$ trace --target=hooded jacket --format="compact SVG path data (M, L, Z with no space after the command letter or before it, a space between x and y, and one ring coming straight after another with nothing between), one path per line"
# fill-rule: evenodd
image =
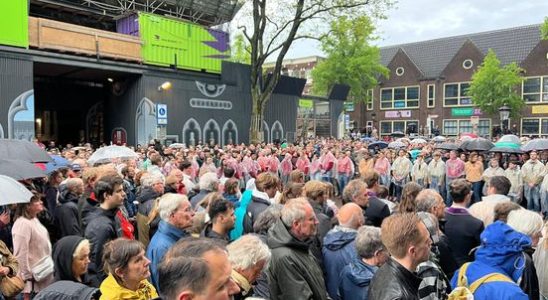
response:
M253 226L255 221L262 212L268 208L271 204L267 194L263 192L257 190L253 190L252 195L251 202L248 204L244 218L243 225L244 233L253 233Z
M89 287L83 284L71 281L59 281L50 285L38 293L34 299L35 300L85 300L98 299L101 294L98 288Z
M324 284L324 280L322 272L315 258L310 252L308 243L296 239L289 231L280 218L268 232L267 242L272 254L271 261L267 273L270 280L270 300L277 300L287 299L298 300L311 299L318 300L327 300L327 293Z
M337 299L352 300L367 300L369 286L374 275L378 268L378 267L365 264L359 257L355 257L353 261L342 269L339 278Z
M60 233L60 237L73 235L83 236L83 231L79 224L78 213L78 205L79 197L73 193L68 190L64 190L59 198L60 206L56 208L55 213L55 221Z
M484 276L491 273L499 273L509 277L512 281L517 282L522 275L525 262L523 251L531 245L531 239L527 236L516 231L501 221L497 221L487 227L481 235L481 245L476 252L476 260L469 265L466 274L468 282L471 283ZM481 284L474 294L474 299L479 300L485 299L510 300L525 300L529 298L520 288L516 283L497 281ZM451 281L452 288L456 288L458 277L458 271L456 271Z
M152 199L153 200L161 196L160 194L155 191L152 187L147 186L142 188L136 198L136 199L139 203L138 209L138 213L144 216L148 216L150 212L152 209L153 203Z
M335 228L328 232L324 239L322 250L326 285L328 293L332 299L336 300L341 299L337 294L339 283L340 274L343 268L351 262L357 257L355 246L355 239L357 234L356 230L339 226L336 226Z
M158 227L158 231L156 233L152 238L146 253L147 258L151 261L150 265L151 273L151 282L158 290L159 284L158 280L159 276L157 268L165 254L168 250L173 245L179 240L188 236L188 234L183 230L179 229L165 221L161 220Z
M84 240L84 238L80 236L66 236L62 238L54 245L53 250L53 258L55 269L55 280L58 281L66 280L69 281L78 282L72 271L72 267L74 252L80 242ZM81 276L81 282L86 283L86 279L85 276Z
M100 300L114 300L112 299L121 300L147 300L156 298L158 296L157 292L153 286L145 279L141 281L140 286L137 291L130 290L119 284L111 273L109 276L101 283L100 290L102 294Z

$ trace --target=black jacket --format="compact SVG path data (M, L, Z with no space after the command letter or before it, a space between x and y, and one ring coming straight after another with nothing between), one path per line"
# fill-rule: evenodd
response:
M270 300L307 300L311 299L318 300L327 300L327 292L325 287L323 273L316 260L310 252L308 243L296 239L279 219L268 232L267 242L272 254L271 260L267 271L270 284Z
M118 208L109 210L105 210L99 207L90 216L90 222L86 228L85 233L85 237L89 240L91 245L90 258L91 261L88 267L89 274L92 286L98 287L100 284L106 277L102 267L103 265L102 257L103 253L103 246L109 241L122 236L121 228L117 220L116 215Z
M138 213L144 216L148 216L151 210L152 210L153 204L155 199L161 196L160 194L155 191L152 187L147 186L141 189L136 197L136 199L139 203L138 209Z
M455 259L459 268L466 262L472 261L474 259L469 254L472 249L480 245L481 240L480 235L484 229L483 222L470 215L465 209L451 207L446 210L446 215L445 234L447 237Z
M244 230L244 234L253 233L253 225L258 216L272 204L268 199L264 199L253 196L251 202L248 204L246 212L243 223Z
M210 222L208 222L202 231L200 235L200 237L204 237L218 240L219 241L224 243L228 243L229 241L229 239L228 235L223 236L216 232L212 230L212 223Z
M71 235L83 236L83 231L80 226L80 223L78 217L78 203L79 197L72 193L67 190L63 193L59 199L59 201L61 204L56 210L55 222L60 234L60 237Z
M370 197L368 207L364 209L364 214L366 226L367 225L378 227L381 227L382 222L386 217L390 216L390 210L387 204L375 197Z
M368 294L368 300L419 300L418 290L422 279L417 276L414 272L411 272L397 262L392 259L388 259L386 263L378 269L372 279Z
M523 271L522 278L520 285L521 289L528 295L530 300L539 300L540 297L539 282L535 266L533 261L532 256L535 250L530 247L524 250L525 260L525 266ZM544 269L544 266L540 267Z
M99 299L101 294L98 288L90 287L80 283L69 281L59 281L50 285L44 289L39 292L33 299L36 300L84 300Z

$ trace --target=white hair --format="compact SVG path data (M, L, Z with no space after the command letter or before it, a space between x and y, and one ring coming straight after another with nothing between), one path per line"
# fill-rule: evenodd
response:
M542 217L538 213L524 209L517 209L519 210L514 210L509 213L507 219L507 224L515 230L526 235L531 236L540 232L541 232L543 225L543 221Z
M162 196L159 200L158 207L157 207L160 217L163 221L168 222L169 218L172 214L174 212L179 208L182 203L186 201L188 202L188 198L184 195L171 193L167 193Z
M363 226L358 229L355 241L355 245L357 253L360 257L368 259L374 256L376 251L384 249L381 239L381 229L377 227L371 226Z
M212 172L208 172L204 174L199 178L199 186L200 190L215 191L217 190L219 182L219 180L216 174Z
M310 206L310 204L306 198L300 197L302 198L297 198L289 200L284 206L281 211L281 218L283 222L286 226L290 226L296 221L303 220L306 216L305 210L306 206Z
M78 187L78 186L83 185L83 180L79 178L70 178L66 180L65 183L66 188L72 192Z
M156 173L148 173L141 178L141 184L145 187L150 187L156 183L160 182L165 183L165 178L162 174Z
M268 247L258 236L251 234L247 234L231 243L226 247L229 255L229 259L232 265L232 268L236 270L246 270L251 268L260 262L265 261L265 267L269 263L271 256L270 250Z

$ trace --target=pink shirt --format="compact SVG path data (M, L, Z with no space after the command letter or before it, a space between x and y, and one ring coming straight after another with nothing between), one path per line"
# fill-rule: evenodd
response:
M351 175L352 171L352 162L349 157L345 156L345 157L338 159L338 173L347 174L347 175Z
M375 171L376 171L381 175L386 175L389 173L390 167L390 163L386 157L385 157L381 159L377 159L374 166Z
M446 161L447 177L451 178L455 178L460 177L464 174L465 166L464 162L459 159L450 159Z

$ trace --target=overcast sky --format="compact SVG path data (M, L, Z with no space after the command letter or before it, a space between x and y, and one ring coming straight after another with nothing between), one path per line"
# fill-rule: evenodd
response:
M441 0L401 0L388 13L388 18L379 22L377 26L378 34L382 40L378 41L379 46L385 46L426 40L444 37L480 32L541 23L548 14L548 0L461 0L457 1ZM287 57L291 58L322 54L317 43L310 41L306 41L294 45Z

